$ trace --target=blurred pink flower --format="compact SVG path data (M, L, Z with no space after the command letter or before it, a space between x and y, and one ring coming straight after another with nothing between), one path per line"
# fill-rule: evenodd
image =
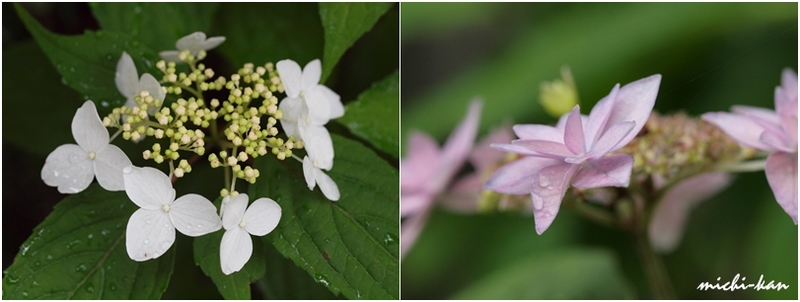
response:
M654 250L661 253L671 252L677 247L682 237L690 210L699 203L715 195L727 187L732 180L731 174L720 172L711 172L697 175L680 181L665 193L654 209L648 228L650 243Z
M575 106L571 112L563 116L555 127L543 125L515 125L514 130L519 139L509 144L493 144L495 148L528 156L501 168L487 181L486 188L508 194L531 194L537 233L542 234L551 224L557 214L566 191L571 184L577 188L584 189L613 186L618 187L628 187L634 158L628 154L606 155L624 146L633 139L648 119L654 105L661 79L661 75L654 75L620 87L617 83L610 94L599 101L588 116L581 116L579 106Z
M745 106L734 106L731 110L735 113L719 112L711 112L703 115L703 119L718 126L727 134L743 145L771 152L766 161L765 174L778 203L793 220L796 225L798 221L797 200L797 167L798 163L797 152L797 141L798 81L797 74L792 70L787 68L782 71L781 85L775 88L775 111L761 108Z
M482 104L480 100L473 100L465 117L450 136L442 149L439 149L435 140L426 134L416 131L411 134L408 151L408 156L401 161L401 216L405 218L401 227L401 251L403 255L409 250L420 233L426 221L434 200L446 187L464 163L472 147L477 132Z

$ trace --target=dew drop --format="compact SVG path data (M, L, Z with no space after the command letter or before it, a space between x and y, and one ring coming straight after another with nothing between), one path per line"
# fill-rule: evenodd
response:
M47 255L46 258L46 260L52 260L53 258L53 256L51 255Z
M202 225L198 224L197 227L198 229L202 229L203 228Z
M533 200L533 206L535 210L541 210L543 207L543 201L542 199L538 197L534 197Z
M133 40L132 42L131 40L131 45L134 47L138 47L140 44L141 43L137 40Z
M11 284L15 284L19 282L20 280L21 279L17 276L11 274L7 274L5 279Z
M548 186L547 188L548 190L552 190L555 188L552 186Z
M62 77L61 80L62 84L67 85L69 85L68 80L67 82L66 78Z
M550 179L544 175L540 175L539 178L539 186L544 188L550 186Z
M110 283L112 284L109 284L109 289L112 291L116 291L117 288L115 284L114 283Z
M146 239L142 242L145 244L149 244L150 243L149 239Z
M92 293L96 290L95 289L92 283L88 283L86 289L87 292Z
M25 291L24 291L20 294L24 297L28 297L28 293Z
M40 284L38 282L34 280L32 283L32 286L40 286Z
M164 250L168 250L170 248L171 244L171 242L165 241L166 242L162 242L161 247Z
M138 5L134 7L134 14L139 14L143 11L142 10L141 6L138 6Z
M396 244L398 240L397 239L396 235L395 235L388 233L386 233L384 239L384 245L388 246L389 245Z
M73 67L71 67L70 70L71 73L75 73L76 71L77 70Z
M35 266L33 267L38 267L42 264L41 263L40 261L35 261L33 265Z
M328 278L320 274L316 274L315 277L316 282L320 283L328 287L330 286L330 282L326 279Z
M89 234L87 237L89 238L87 239L92 239L93 238L93 234Z
M80 272L84 272L88 270L87 266L84 264L80 264L79 266L75 267L74 271L80 273Z
M102 237L103 235L104 237L109 235L110 231L108 230L102 230L101 233Z

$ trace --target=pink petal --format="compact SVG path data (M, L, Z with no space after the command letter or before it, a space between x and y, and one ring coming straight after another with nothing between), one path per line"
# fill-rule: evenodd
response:
M602 133L606 128L607 122L612 110L618 94L619 93L620 85L616 84L608 95L596 103L589 116L588 121L586 124L585 131L586 140L589 146L593 145L598 140Z
M427 221L428 217L430 213L430 208L421 213L416 214L409 217L402 221L401 226L401 257L405 256L405 255L411 248L419 236Z
M486 182L484 188L507 194L513 194L518 195L527 194L531 193L533 181L541 169L554 165L558 165L563 162L561 160L530 156L521 158L498 169Z
M781 86L785 91L786 97L791 100L793 99L795 103L795 107L798 97L798 77L796 72L789 68L785 68L782 72L781 82Z
M449 210L462 213L476 213L478 203L484 183L483 178L479 173L473 173L461 178L455 182L448 193L444 195L438 200L438 204Z
M86 151L89 152L97 152L108 144L109 140L109 134L99 117L95 105L92 101L86 101L76 112L71 125L73 135L78 145Z
M526 148L530 151L533 151L541 155L537 156L545 156L553 158L559 158L574 157L575 155L569 150L565 144L560 143L551 141L537 140L516 140L512 142L515 145Z
M760 137L765 130L763 126L752 118L746 116L724 112L711 112L701 115L704 120L718 126L721 130L741 144L750 147L763 150L773 150L771 147L761 142Z
M493 129L488 136L484 137L475 147L471 152L469 158L474 167L479 171L485 170L495 165L506 157L507 153L491 147L492 144L509 142L514 139L511 127L505 125L500 127Z
M564 138L564 143L568 150L577 155L582 154L586 151L586 145L585 143L583 126L581 122L580 108L577 104L568 116L565 127Z
M776 112L773 110L757 107L748 106L742 105L735 105L731 107L731 112L740 114L762 120L766 124L771 124L776 125L780 124L780 120Z
M513 129L518 138L523 139L528 139L543 140L560 142L563 140L564 132L552 126L533 124L521 124L513 126Z
M682 238L686 221L690 211L695 205L717 194L729 185L732 179L729 174L718 172L695 175L680 182L668 191L658 203L653 211L652 217L648 226L648 232L651 246L658 252L665 253L674 250Z
M437 144L431 137L424 133L416 131L412 131L409 139L407 156L401 160L401 188L413 189L417 189L425 187L428 180L432 178L436 170L436 165L439 161L439 149Z
M635 121L635 127L619 143L623 146L632 140L644 126L653 108L659 88L661 79L661 75L657 74L628 84L620 88L615 102L605 127L606 129L620 122L627 121Z
M776 132L764 131L760 137L760 141L767 145L771 147L770 149L779 151L788 152L794 152L796 149L796 145L792 145L792 142L788 141L790 139L782 132Z
M482 106L482 102L475 98L471 103L466 117L462 120L449 137L442 150L442 157L446 164L443 165L443 170L452 172L447 174L451 174L455 173L466 159L473 145L477 132Z
M512 144L500 144L494 143L496 144L491 144L491 147L495 149L507 152L515 153L523 155L537 156L541 156L541 154L537 152L533 151L521 146Z
M625 141L629 135L635 128L635 123L631 121L626 122L620 122L608 128L591 148L590 152L586 156L590 158L599 158L604 156L607 154L625 146L629 141Z
M633 156L626 154L617 154L593 160L588 160L577 173L572 183L574 187L584 189L607 187L626 187L629 185L633 162Z
M536 231L540 235L549 228L559 211L561 202L573 176L581 165L563 164L543 168L534 178L531 193L533 210L535 221Z
M798 197L797 193L798 189L797 166L798 165L797 154L786 153L782 152L777 152L770 155L767 159L765 170L768 182L774 194L777 201L785 211L793 220L796 225L798 221L798 216L797 205Z
M790 92L781 87L777 87L775 91L775 105L777 114L780 120L779 124L782 128L788 137L787 141L794 147L797 143L797 112L798 108L797 101L797 91L794 92L794 98L788 95Z
M434 195L428 192L420 191L422 192L409 192L403 191L401 194L401 217L413 215L420 212L427 207L432 203L435 197Z

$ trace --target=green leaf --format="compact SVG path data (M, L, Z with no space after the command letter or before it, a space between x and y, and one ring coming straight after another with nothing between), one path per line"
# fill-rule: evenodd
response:
M618 264L612 253L604 250L592 249L572 249L544 255L538 255L522 260L485 277L454 297L456 299L510 300L515 299L628 299L633 298L631 287L617 268Z
M240 66L249 62L259 66L267 62L276 62L285 59L292 59L302 66L311 60L319 58L322 54L322 28L318 20L316 4L310 3L223 3L217 13L214 35L226 35L226 42L220 45L219 51L226 55L235 66Z
M4 125L14 125L5 127L2 134L4 139L29 151L45 156L61 144L74 143L70 126L73 116L82 103L80 95L60 82L61 77L50 65L39 47L33 40L11 45L3 51L3 95L6 100L3 105L6 112L13 113L4 115ZM34 118L37 125L31 124ZM27 125L22 128L18 125ZM43 104L47 109L43 110Z
M265 299L276 300L332 300L338 298L322 284L318 283L302 269L295 265L293 261L284 257L266 240L262 240L264 247L264 255L267 269L264 277L256 282Z
M345 125L355 135L368 141L381 150L390 154L396 158L399 157L399 124L395 121L399 120L399 73L396 71L380 81L373 84L371 88L362 93L355 102L349 103L346 107L346 114L337 121Z
M226 230L222 229L218 231L207 235L198 237L194 239L194 257L195 261L202 269L205 274L211 277L220 293L226 299L251 299L250 287L250 283L262 277L265 272L265 263L261 241L259 238L251 236L254 241L253 248L254 248L252 256L241 270L230 275L226 275L221 271L220 256L220 248L221 240ZM218 209L222 199L218 198L214 203Z
M105 108L121 106L125 102L125 98L119 93L114 80L117 62L124 50L132 56L140 74L148 72L159 78L160 73L154 65L158 58L156 53L144 46L138 41L125 34L108 31L87 32L79 36L65 36L53 34L41 26L24 8L16 3L15 7L25 25L45 53L61 75L63 83L84 95L84 100L92 100L100 106Z
M132 38L157 51L174 50L176 41L182 37L197 31L207 32L209 28L218 3L193 3L189 2L179 3L150 3L102 2L98 3L90 3L92 12L102 29L128 34Z
M138 207L128 199L124 192L108 192L95 183L81 193L69 196L56 205L53 212L34 230L33 234L22 246L13 263L6 271L3 280L3 299L158 299L166 288L173 270L175 247L172 248L159 258L143 262L135 262L128 257L125 246L125 229L129 218Z
M254 197L270 197L280 204L283 211L281 221L273 234L267 237L280 253L291 259L334 293L353 299L399 299L399 261L399 211L398 172L372 151L358 143L332 134L336 156L334 168L327 173L337 184L342 196L338 202L328 201L317 188L310 192L304 179L301 164L294 161L279 161L272 156L259 157L255 165L262 175L258 182L250 187L250 194Z
M325 34L325 47L323 61L323 72L321 82L324 82L330 74L333 68L346 50L352 46L358 38L371 29L381 16L389 10L394 3L368 3L364 2L352 3L337 3L327 2L319 4L319 14Z

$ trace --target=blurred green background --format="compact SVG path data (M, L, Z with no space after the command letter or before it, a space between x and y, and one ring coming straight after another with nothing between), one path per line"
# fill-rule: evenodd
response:
M663 77L654 111L665 113L683 111L695 116L710 111L726 111L736 104L773 108L773 97L783 67L798 68L798 3L612 4L564 3L503 4L499 3L401 3L401 29L402 78L401 131L404 153L409 130L419 128L442 141L464 115L470 98L477 95L485 100L479 135L507 120L516 123L552 123L556 119L546 115L538 103L539 83L558 78L561 65L569 65L575 78L584 114L617 83L624 84L659 72ZM462 215L435 210L414 248L402 259L402 299L481 298L651 298L631 236L588 222L568 210L561 211L551 228L541 236L535 234L533 217L510 214ZM798 229L773 198L763 172L741 173L729 189L693 209L682 242L676 251L663 257L679 299L798 299ZM737 273L755 283L762 273L765 279L790 284L788 291L701 291L696 289L701 282L730 281ZM599 284L607 290L590 290Z

